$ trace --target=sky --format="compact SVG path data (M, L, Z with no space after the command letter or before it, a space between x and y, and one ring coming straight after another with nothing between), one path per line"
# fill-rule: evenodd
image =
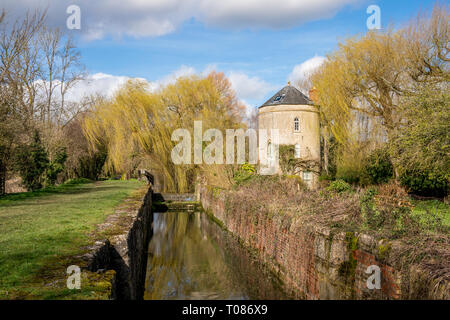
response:
M6 11L10 18L23 15L28 10L48 8L48 24L67 29L66 22L73 12L65 12L70 5L77 5L80 9L80 29L66 30L74 36L89 75L87 79L77 85L71 94L74 98L97 91L111 95L118 86L131 78L141 78L150 82L154 87L172 82L179 76L194 74L206 74L213 70L225 72L238 96L250 109L259 106L290 81L295 82L323 62L327 53L333 52L339 42L351 37L361 35L368 31L366 22L370 15L366 10L371 4L380 7L381 27L402 27L421 10L431 11L435 0L225 0L22 0L2 0L0 4Z

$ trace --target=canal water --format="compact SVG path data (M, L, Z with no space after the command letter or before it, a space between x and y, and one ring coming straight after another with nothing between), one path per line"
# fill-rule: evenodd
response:
M144 299L235 299L284 299L288 298L283 292L276 277L251 255L228 231L224 230L205 213L175 212L154 213L153 236L149 244L146 280L146 288Z

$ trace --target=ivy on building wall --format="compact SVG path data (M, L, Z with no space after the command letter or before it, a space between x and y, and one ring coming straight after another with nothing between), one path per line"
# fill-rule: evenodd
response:
M309 159L301 158L295 158L295 145L279 145L279 164L283 174L290 175L294 175L299 174L303 171L308 171L319 174L320 172L320 166L318 161Z

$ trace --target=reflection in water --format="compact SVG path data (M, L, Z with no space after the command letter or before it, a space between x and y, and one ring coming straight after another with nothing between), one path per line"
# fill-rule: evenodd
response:
M174 212L154 213L153 236L150 242L147 272L145 299L282 299L287 298L278 287L273 276L257 262L253 261L247 250L240 245L229 233L223 230L204 213Z

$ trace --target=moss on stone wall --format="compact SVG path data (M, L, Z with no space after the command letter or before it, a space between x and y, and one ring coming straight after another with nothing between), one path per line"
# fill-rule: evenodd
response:
M357 261L355 258L354 253L358 248L358 243L359 237L355 236L354 232L347 232L345 237L345 241L348 253L348 260L341 263L338 270L339 276L343 279L345 286L345 291L349 292L350 298L355 298L355 290L354 285L356 277L356 273Z
M389 255L392 248L392 244L386 240L383 240L377 247L377 251L376 256L377 260L381 262L385 262L387 259Z

